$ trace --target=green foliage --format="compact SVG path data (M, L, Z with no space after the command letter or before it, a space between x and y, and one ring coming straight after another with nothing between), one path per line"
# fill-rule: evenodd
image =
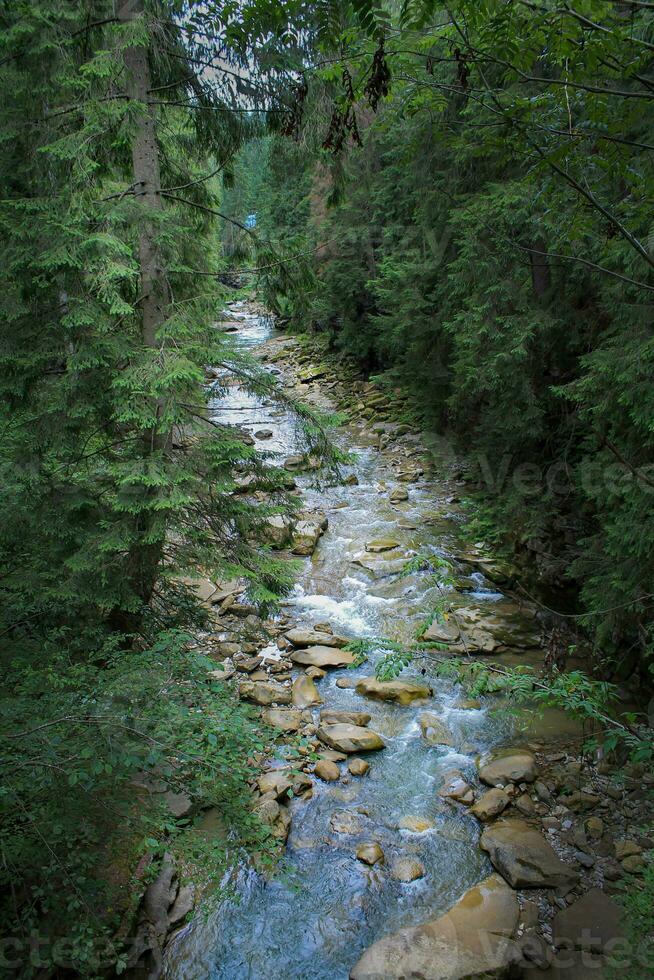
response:
M575 592L582 622L594 644L598 665L608 674L649 676L653 627L654 529L651 513L654 459L651 308L654 287L650 212L654 193L652 100L647 79L651 54L651 11L644 5L632 4L626 17L619 6L592 1L576 7L457 0L455 5L408 0L384 54L393 82L373 115L366 106L366 87L376 46L370 28L348 47L335 29L329 64L316 66L305 102L313 108L300 129L297 148L274 147L262 187L270 237L287 235L292 188L313 188L292 218L295 250L314 251L312 277L286 283L284 307L298 327L318 333L390 390L399 384L412 396L415 416L449 434L470 459L485 541L507 530L517 549L536 556L539 576L550 586ZM352 82L361 139L331 158L322 150L327 124L318 109L327 92L342 99L340 76L345 66ZM303 230L297 222L308 211Z
M651 974L654 968L654 865L649 862L638 879L629 877L622 884L622 893L618 898L624 909L623 924L626 942L620 944L620 948L610 955L606 975L611 979L638 980Z

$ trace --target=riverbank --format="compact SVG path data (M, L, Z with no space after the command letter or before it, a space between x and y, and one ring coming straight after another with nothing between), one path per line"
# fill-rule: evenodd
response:
M295 595L280 617L263 621L241 600L239 584L206 586L206 600L217 614L217 630L203 639L221 671L279 732L278 750L253 788L255 808L287 850L299 891L269 884L243 872L241 904L220 915L220 935L212 925L192 924L171 943L168 977L305 976L401 976L422 966L413 957L424 951L424 935L393 931L416 928L451 909L480 904L480 920L457 913L427 932L441 951L454 917L453 945L478 962L474 936L499 934L507 941L488 950L488 969L547 968L557 949L582 940L562 934L591 926L600 901L611 924L591 953L595 957L617 933L618 908L604 901L624 872L641 873L651 842L643 832L653 813L641 790L648 783L637 768L618 775L604 762L597 766L582 757L583 732L557 729L556 718L516 735L507 721L492 717L493 698L471 699L430 671L427 659L387 686L372 681L374 662L354 669L344 643L374 633L407 642L425 618L434 595L419 574L401 576L408 559L425 549L455 565L456 631L428 627L455 656L466 651L496 658L542 660L545 625L537 607L498 590L510 584L511 570L460 534L458 463L449 457L441 469L409 423L391 420L398 409L370 385L355 381L358 400L338 438L357 455L338 488L316 488L299 455L289 452L285 464L302 489L306 509L294 526L272 519L270 543L306 560ZM235 321L253 333L258 355L292 394L327 411L348 399L353 379L331 377L332 369L295 338L265 335L246 308L236 307ZM259 442L277 452L288 451L289 423L285 417L236 393L222 408L222 419L231 410ZM280 942L260 925L262 913L278 923L292 916L302 930ZM309 909L302 888L313 899L322 894L326 909ZM579 976L580 948L565 975ZM390 972L379 974L379 955Z

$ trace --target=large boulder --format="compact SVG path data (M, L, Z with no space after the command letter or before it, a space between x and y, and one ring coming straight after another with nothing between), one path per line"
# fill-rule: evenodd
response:
M294 555L303 556L311 556L315 549L319 539L323 533L321 526L317 523L309 520L301 520L293 527L291 542L291 550Z
M357 681L355 689L358 694L379 700L390 701L406 706L419 699L424 699L432 696L432 691L427 684L412 681L398 680L379 681L374 677L366 677Z
M471 808L470 812L479 820L483 822L487 822L497 817L503 812L510 803L510 799L508 795L503 789L497 788L493 788L484 793L476 803Z
M348 642L347 638L321 630L297 628L293 628L285 634L285 638L295 647L309 647L317 645L332 647L344 647Z
M301 674L293 681L292 688L292 702L295 707L300 708L306 708L324 703L313 680L305 674Z
M285 732L297 732L302 726L302 714L300 710L279 708L267 708L262 713L262 719L265 724Z
M391 538L380 538L366 543L365 550L370 553L381 553L392 550L399 547L399 542Z
M511 783L533 782L536 777L536 763L533 755L529 751L510 749L496 755L481 766L479 773L480 779L489 786L504 786Z
M407 980L414 977L423 980L463 980L501 978L509 976L513 966L520 958L519 950L512 939L518 925L519 910L516 896L498 875L493 875L465 893L449 912L437 919L418 926L406 928L379 940L369 947L351 971L351 980Z
M434 621L421 636L422 641L446 644L452 653L496 654L501 652L538 648L540 639L535 619L535 609L519 605L506 598L496 603L483 603L478 606L459 607L453 610L447 622Z
M350 754L365 751L377 750L385 748L385 744L378 734L366 727L343 724L326 725L322 724L318 730L318 737L326 744L333 749Z
M323 709L320 713L320 717L321 723L327 725L344 723L364 727L370 722L371 718L370 714L363 712L334 711L327 709Z
M451 732L442 720L434 712L423 712L419 718L419 723L423 740L427 745L434 746L439 745L450 746L454 746L454 740Z
M561 861L550 845L538 831L521 819L507 818L499 821L486 828L481 836L480 847L487 852L493 865L513 888L547 887L567 889L575 885L578 880L578 874L568 865Z
M349 651L330 646L318 645L294 651L291 655L291 659L294 663L307 666L315 666L321 668L336 668L348 666L354 662L354 654Z
M273 681L261 681L243 680L239 687L239 693L241 698L248 700L260 705L266 706L276 703L282 705L291 703L291 689Z

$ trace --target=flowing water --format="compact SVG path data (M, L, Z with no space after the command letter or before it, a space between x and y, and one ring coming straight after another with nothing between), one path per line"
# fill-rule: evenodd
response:
M226 902L206 918L200 916L175 939L167 955L167 980L345 980L364 949L384 934L437 916L490 870L478 846L479 824L461 808L454 808L437 796L444 772L456 767L472 777L478 754L508 737L508 723L491 716L486 707L471 710L456 707L462 693L447 681L431 676L427 659L406 672L409 676L423 670L435 693L429 703L407 707L367 699L336 685L338 677L370 676L374 671L374 661L354 670L335 670L317 683L327 709L370 712L370 728L382 734L387 748L368 755L371 771L363 778L326 784L316 779L312 799L291 802L292 826L287 849L287 872L269 882L248 869L239 872L239 900ZM358 425L339 430L338 440L356 457L349 471L357 474L359 485L316 489L301 477L307 505L325 510L330 526L304 568L286 610L293 623L309 626L328 620L336 632L352 637L383 635L410 641L434 602L423 576L398 576L408 556L420 552L447 556L457 551L457 514L449 514L445 487L436 483L409 486L410 500L397 507L388 502L389 493L398 483L391 467ZM287 455L294 450L292 420L236 388L215 408L221 421L235 422L253 432L265 426L275 432L264 448ZM424 710L436 711L453 733L453 748L425 746L417 720ZM271 323L240 308L240 343L253 347L266 341L272 332ZM409 884L399 883L388 871L399 856L416 857L427 869L424 877ZM358 843L378 840L385 854L385 863L371 868L355 859ZM479 573L469 581L475 601L493 604L503 598ZM366 541L392 536L399 548L378 556L365 553ZM349 810L353 833L337 833L331 828L330 817ZM429 828L419 833L398 829L398 822L408 815L426 820Z

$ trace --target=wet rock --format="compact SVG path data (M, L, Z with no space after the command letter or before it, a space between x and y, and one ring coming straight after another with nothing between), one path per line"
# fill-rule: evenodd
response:
M243 680L239 687L239 691L241 698L248 700L263 706L268 706L275 703L282 705L290 704L291 700L291 689L273 681L261 681Z
M344 485L355 486L359 484L358 476L354 473L352 473L347 475L343 481Z
M479 777L485 783L492 786L504 786L511 783L533 782L536 777L536 765L534 757L531 753L521 750L505 750L502 754L494 757L480 768Z
M452 653L494 654L506 650L524 650L538 647L540 640L535 624L533 610L528 610L509 600L505 599L497 603L455 608L446 623L433 622L421 637L424 641L446 643Z
M510 797L501 789L495 788L486 792L482 796L471 808L470 812L482 822L487 822L494 819L502 813L510 803Z
M313 782L305 773L295 773L288 769L269 770L260 776L257 781L260 792L264 795L273 794L276 799L289 800L289 791L296 796L311 788Z
M366 842L359 845L356 850L356 856L358 860L370 866L385 862L384 853L379 843L374 842Z
M360 833L363 826L361 818L358 814L350 810L338 811L331 816L330 821L330 827L335 833L353 835Z
M312 555L323 532L319 524L306 520L302 520L297 523L293 529L290 544L291 550L294 555L307 557Z
M461 710L480 710L482 706L480 701L477 699L461 699L454 704L454 708Z
M313 680L305 674L302 674L293 681L291 695L293 705L299 708L305 708L323 703L323 699L320 695L316 686Z
M323 709L320 713L320 719L323 724L349 724L362 727L367 726L371 719L371 714L360 712L332 711L328 709Z
M385 744L378 734L366 727L343 724L321 725L318 731L318 737L326 744L336 750L350 754L365 751L377 750L385 748Z
M354 689L356 685L356 679L352 677L339 677L336 681L336 687L340 689Z
M398 830L405 830L414 833L423 833L434 828L434 822L428 818L411 815L406 815L399 820L398 825Z
M321 679L326 676L326 671L318 667L314 666L309 666L305 671L306 675L312 679L317 680Z
M277 708L267 708L262 713L262 719L265 724L285 732L297 732L300 728L302 724L302 718L300 710Z
M260 533L260 537L263 542L270 545L275 548L283 548L290 543L292 523L288 517L279 514L268 517L264 523Z
M453 800L467 806L471 806L474 802L474 793L472 788L468 782L464 779L462 773L457 770L452 770L444 775L444 783L439 792L439 796L448 799Z
M345 753L339 752L331 749L327 749L319 752L319 758L324 759L335 762L345 761L348 757Z
M255 439L263 440L267 440L272 438L274 434L271 429L261 429L254 432Z
M391 538L379 538L365 544L365 551L371 553L376 554L392 550L399 547L399 542Z
M254 811L262 822L270 827L274 837L282 842L286 841L290 830L291 818L290 814L286 808L273 799L267 799L260 802L254 807Z
M480 847L488 853L493 865L514 888L531 887L541 887L564 888L574 886L578 880L578 875L572 868L561 861L552 848L538 831L522 820L515 818L505 818L486 828L481 836Z
M429 698L432 694L432 690L424 683L397 680L380 681L373 677L367 677L357 681L355 689L358 694L372 698L398 703L403 706L407 706L415 700Z
M389 497L389 501L393 504L401 503L402 502L408 500L409 496L408 491L403 487L398 487L392 491Z
M571 948L596 952L601 952L616 945L616 941L623 938L622 911L618 905L600 889L594 887L573 904L555 915L552 925L554 944L560 948Z
M333 781L337 781L340 777L340 771L335 762L324 760L319 760L315 766L314 773L321 780L330 782Z
M426 980L470 980L477 977L496 978L508 976L512 965L520 959L519 950L512 940L518 923L518 903L515 895L498 875L493 875L465 893L449 912L437 919L415 927L406 928L379 940L368 948L351 972L351 980L406 980L411 977Z
M333 634L332 632L312 629L293 628L285 634L285 638L295 647L311 647L315 646L342 647L346 645L348 641L347 638Z
M347 768L351 775L358 777L362 777L368 772L370 765L366 760L354 757L348 761Z
M316 666L322 669L327 668L338 668L350 665L354 662L354 654L349 651L330 646L322 645L295 650L291 655L291 659L294 663L307 666Z
M453 746L454 742L452 734L442 720L434 712L423 712L419 718L422 739L427 745L434 746L438 745Z
M394 862L391 869L391 876L402 883L409 883L425 876L425 867L419 860L408 857L401 857Z

